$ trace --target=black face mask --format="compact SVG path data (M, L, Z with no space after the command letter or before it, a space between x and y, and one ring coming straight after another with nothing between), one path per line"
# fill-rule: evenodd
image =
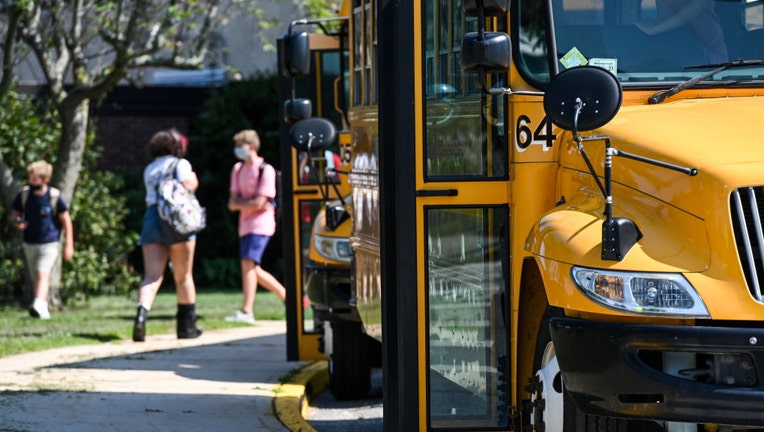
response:
M43 185L41 184L35 185L33 184L29 184L29 186L30 190L34 191L38 191L42 189Z

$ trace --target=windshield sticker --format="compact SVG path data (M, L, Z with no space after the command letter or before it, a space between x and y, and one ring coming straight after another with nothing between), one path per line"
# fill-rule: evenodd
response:
M586 65L588 62L585 56L575 47L574 47L569 51L560 59L560 63L567 69L573 68L574 67Z
M617 74L617 59L613 58L590 58L588 64L591 66L597 66L607 70L615 75Z

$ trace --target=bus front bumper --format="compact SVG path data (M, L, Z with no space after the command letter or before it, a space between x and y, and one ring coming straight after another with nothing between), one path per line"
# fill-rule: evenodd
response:
M586 413L605 416L699 423L760 426L764 424L764 328L645 325L597 322L567 318L554 318L551 323L552 338L565 387L578 407ZM663 371L672 366L677 372L670 374ZM678 357L681 366L677 369L673 363Z

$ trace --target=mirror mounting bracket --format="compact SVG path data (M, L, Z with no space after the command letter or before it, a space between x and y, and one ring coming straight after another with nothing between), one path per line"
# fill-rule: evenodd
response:
M579 130L594 130L607 124L617 113L620 108L623 96L619 81L613 74L601 68L588 66L580 66L560 72L550 83L544 98L544 109L551 122L565 130L571 131L579 153L582 157L604 198L604 211L605 219L602 225L602 239L601 260L621 261L632 247L642 238L642 234L634 221L623 217L613 217L612 175L613 157L618 156L680 172L694 177L699 171L695 168L681 166L626 152L611 146L610 138L604 135L580 136ZM600 179L584 148L584 142L603 141L605 145L604 179Z

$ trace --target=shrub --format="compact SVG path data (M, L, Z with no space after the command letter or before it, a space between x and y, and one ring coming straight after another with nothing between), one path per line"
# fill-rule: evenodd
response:
M91 147L87 152L75 191L73 201L70 205L75 234L75 256L73 260L63 265L60 295L64 303L87 299L92 294L119 292L137 282L127 264L126 253L133 248L137 237L136 233L126 229L124 224L126 213L125 200L115 195L114 190L122 189L124 182L117 174L92 172L99 150ZM0 150L3 162L9 166L14 178L20 184L26 183L26 165L35 160L44 159L54 164L61 129L53 107L42 97L33 98L10 91L1 101L3 108L0 112ZM21 234L8 223L1 223L0 228L0 276L4 282L0 289L0 299L20 301L24 295L25 276L23 254L20 246ZM1 208L0 215L3 221L8 221L8 208Z

